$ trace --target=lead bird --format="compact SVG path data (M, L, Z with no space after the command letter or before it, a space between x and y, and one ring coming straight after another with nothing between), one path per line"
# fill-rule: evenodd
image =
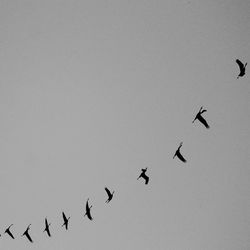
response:
M180 152L180 148L182 147L183 143L184 142L181 142L173 157L174 159L176 155L181 161L185 163L186 161L186 160L182 155Z
M107 198L106 203L108 203L112 200L114 192L114 190L111 194L111 192L106 186L105 189L106 193L107 191L108 199Z
M29 233L30 228L31 224L28 225L28 226L22 235L22 236L26 236L28 240L32 243L33 243L33 241Z
M239 76L238 74L237 80L239 77L243 77L245 74L245 72L247 64L246 62L245 65L238 59L236 59L236 63L238 64L240 71Z
M193 124L196 119L198 119L208 130L210 127L207 122L202 116L203 113L208 111L202 108L204 107L201 107L199 111L196 115L193 121L192 122Z
M47 218L45 218L45 228L43 232L47 232L48 236L51 237L50 229L49 228L51 224L50 222L49 224Z
M88 215L87 216L89 220L93 220L93 217L92 217L90 212L92 207L92 204L90 207L88 202L89 200L89 199L88 197L86 204L86 211L84 215L84 216Z
M149 181L149 177L145 174L147 170L147 166L145 169L141 169L142 172L141 173L137 179L138 181L139 178L143 178L145 180L145 184L147 185Z
M4 233L6 233L13 239L15 239L11 231L10 232L10 227L14 226L13 225L12 223L5 231Z
M64 222L62 226L65 226L65 229L68 230L68 222L70 218L70 217L67 218L64 212L62 212L63 220Z

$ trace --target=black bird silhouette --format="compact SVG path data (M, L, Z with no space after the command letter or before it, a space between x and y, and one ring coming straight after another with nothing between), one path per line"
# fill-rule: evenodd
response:
M15 239L13 235L10 230L10 227L14 225L12 223L5 231L4 233L6 233L13 239Z
M149 181L149 177L145 174L147 170L147 166L145 169L141 169L142 172L141 173L137 179L138 181L139 178L143 178L145 180L145 184L147 185Z
M186 160L182 155L180 152L180 148L182 147L183 142L181 142L173 157L174 159L176 155L182 162L186 162Z
M84 216L88 215L86 216L91 220L93 220L93 216L92 218L90 211L92 207L92 204L90 207L88 203L89 199L88 197L86 204L86 211L84 215Z
M65 229L68 230L68 222L70 218L69 216L68 219L63 211L62 214L64 222L62 226L65 226Z
M26 236L28 240L32 243L33 241L28 231L29 231L31 224L28 225L28 226L22 235L22 236Z
M192 122L193 124L196 119L198 119L208 130L210 127L207 122L202 116L202 112L203 113L208 111L202 108L204 107L201 107L199 111L196 115L193 121Z
M243 77L245 74L245 72L247 64L246 62L245 65L238 59L236 59L236 63L238 64L240 71L239 76L238 74L237 80L239 77Z
M108 199L107 198L106 203L108 203L112 200L114 192L113 190L112 194L109 189L106 187L105 188L106 193L107 191Z
M51 224L52 223L48 223L47 218L45 218L45 228L43 232L45 232L45 230L50 238L51 236L51 235L49 227Z

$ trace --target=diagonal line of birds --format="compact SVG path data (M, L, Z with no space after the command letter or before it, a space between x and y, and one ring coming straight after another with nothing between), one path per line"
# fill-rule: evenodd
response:
M202 107L200 107L200 109L196 115L192 122L193 124L196 120L198 121L207 129L211 128L210 127L205 119L202 115L204 113L208 111ZM185 163L187 162L186 158L183 155L180 150L183 146L183 142L180 142L179 146L178 147L173 156L173 160L176 156L181 162ZM245 74L247 63L243 63L238 59L236 59L236 63L238 64L240 72L239 73L237 77L237 79L244 76ZM149 177L146 173L147 171L147 167L141 169L141 173L136 180L143 179L145 185L148 185L149 181ZM91 212L92 205L89 204L89 197L86 202L85 208L85 212L84 217L86 216L91 222L93 219ZM22 237L25 236L30 243L33 243L33 240L30 233L29 233L31 225L30 223L25 230L21 235ZM62 216L63 222L62 227L65 227L65 230L68 230L69 226L69 221L70 217L67 217L65 213L63 212L62 211ZM47 217L45 219L45 227L43 231L45 233L46 233L48 237L51 237L51 233L50 228L51 223L49 223ZM115 191L110 191L106 186L104 189L106 192L108 197L105 203L109 203L113 198L114 194ZM12 224L5 229L4 234L7 234L10 238L14 240L15 238L10 228L14 225Z

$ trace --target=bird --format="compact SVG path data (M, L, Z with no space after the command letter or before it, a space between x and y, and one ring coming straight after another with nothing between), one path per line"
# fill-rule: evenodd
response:
M12 223L5 231L4 233L6 233L13 239L15 239L11 231L10 232L10 227L14 226L13 225Z
M88 203L89 199L88 197L86 204L86 211L84 215L84 216L88 215L86 216L90 219L88 220L93 220L93 216L92 218L90 211L92 207L92 204L90 207Z
M238 59L236 59L236 63L238 64L240 71L239 76L238 74L237 80L239 77L243 77L245 74L245 72L247 64L246 62L245 65Z
M22 235L22 236L26 236L28 240L32 243L33 243L33 241L28 231L29 231L31 224L28 225L28 226Z
M70 218L69 216L68 219L63 211L62 214L64 222L62 226L65 226L65 229L68 230L68 222Z
M45 230L50 238L51 236L51 235L49 227L51 224L52 223L48 223L47 218L45 218L45 228L43 232L45 232Z
M182 147L183 142L181 142L173 157L174 159L176 155L181 161L185 163L186 161L186 160L182 155L180 152L180 148Z
M106 193L107 191L108 199L107 198L106 203L108 203L112 200L114 192L113 190L112 194L109 189L106 187L105 188Z
M208 130L210 127L205 119L202 117L202 113L207 112L207 111L205 108L204 110L202 106L199 111L196 115L193 121L192 122L193 124L196 119L198 119Z
M138 181L139 178L143 178L145 180L145 184L147 185L149 181L149 177L145 174L147 170L147 166L145 169L141 169L142 172L141 173L137 179Z

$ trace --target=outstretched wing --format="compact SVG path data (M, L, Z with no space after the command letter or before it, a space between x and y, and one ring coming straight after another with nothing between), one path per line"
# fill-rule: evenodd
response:
M47 229L48 225L49 227L47 219L45 217L45 226Z
M176 154L179 159L183 162L186 162L186 160L182 155L180 152L177 152Z
M236 59L236 63L237 63L240 69L240 71L244 70L244 64L238 59Z
M9 229L8 228L5 232L13 239L15 239L13 235Z
M110 190L106 187L105 186L105 190L110 198L111 194Z
M86 206L86 211L90 210L89 209L89 206L88 201L87 199Z
M64 212L62 212L62 214L64 222L68 221L67 220L66 216Z
M86 212L87 217L91 220L93 220L93 217L91 215L90 210Z
M34 242L33 241L28 232L26 234L27 237L30 242Z
M201 116L200 115L199 120L208 130L210 128L206 120Z

